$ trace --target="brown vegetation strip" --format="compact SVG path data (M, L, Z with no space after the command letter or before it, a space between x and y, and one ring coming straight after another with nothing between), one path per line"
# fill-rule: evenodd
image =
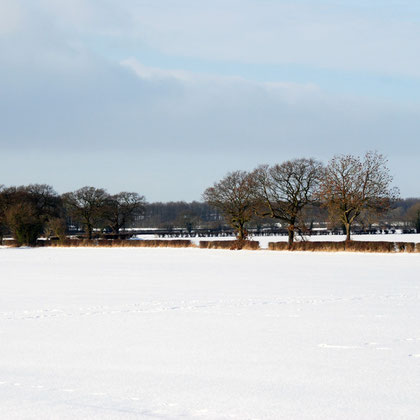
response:
M240 240L227 240L223 241L200 241L199 247L203 249L223 249L238 250L242 249L247 250L256 250L260 248L258 241Z
M317 242L295 242L290 248L287 242L270 242L268 245L268 249L282 251L288 250L295 251L314 251L335 252L339 251L356 252L379 252L383 253L398 252L420 252L420 243L416 244L415 243L401 242L374 241L370 242L366 241L362 241L324 242Z
M285 251L339 252L374 252L389 253L398 252L413 253L415 252L420 253L420 243L406 242L370 241L310 241L294 242L290 248L287 242L283 241L281 242L272 242L268 243L268 250ZM173 240L122 240L116 239L112 240L100 239L87 240L74 239L42 241L38 241L37 246L44 247L156 247L163 247L180 248L195 247L191 240L183 240L179 239ZM217 240L215 241L199 241L199 248L204 249L251 250L260 250L260 245L258 241L244 240ZM17 246L14 240L3 241L3 245Z
M94 240L72 240L68 239L63 241L38 241L39 245L43 246L58 247L164 247L181 248L190 247L193 245L191 240L100 240L102 239Z

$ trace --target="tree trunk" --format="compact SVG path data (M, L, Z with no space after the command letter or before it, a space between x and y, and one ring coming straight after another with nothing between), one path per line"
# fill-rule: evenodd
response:
M291 248L293 244L294 240L294 236L295 226L293 225L289 225L288 230L288 244L289 248Z
M118 235L119 235L120 228L118 224L114 224L111 228L113 232L113 234Z
M238 240L243 240L244 238L244 229L243 225L239 225L238 234Z
M346 233L346 241L350 241L350 223L345 223Z
M92 238L93 227L91 225L87 225L86 227L87 229L88 239L91 240Z

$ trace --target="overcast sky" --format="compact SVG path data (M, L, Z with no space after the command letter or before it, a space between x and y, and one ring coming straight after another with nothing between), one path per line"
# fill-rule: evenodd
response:
M420 0L113 0L0 0L0 139L1 149L0 184L49 183L61 193L87 185L106 188L111 193L127 190L142 193L149 201L200 200L202 191L231 170L242 169L249 170L262 163L278 163L294 157L315 157L326 162L335 154L346 153L361 154L368 150L377 150L387 156L392 173L403 197L420 196L419 177L420 153Z

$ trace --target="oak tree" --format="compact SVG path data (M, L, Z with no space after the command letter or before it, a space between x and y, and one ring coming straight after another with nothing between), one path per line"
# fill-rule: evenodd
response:
M246 224L253 218L255 200L253 190L253 182L249 173L245 171L235 171L229 173L221 180L213 185L213 187L207 188L203 194L203 199L210 205L216 208L223 214L226 220L237 232L237 238L240 240L246 239Z
M105 219L109 224L114 234L119 234L120 230L124 228L133 221L135 217L144 214L145 206L145 198L137 193L133 192L122 192L111 196L106 200Z
M105 207L109 198L109 194L104 189L86 186L75 191L63 194L62 198L69 214L75 221L79 222L84 226L88 239L92 239L93 233L93 229L99 225L104 218L104 213Z
M383 155L376 152L367 152L362 160L359 156L347 155L338 155L333 157L327 166L321 187L320 195L332 218L336 218L344 225L346 232L346 240L350 240L351 226L364 211L373 214L378 214L389 209L391 203L398 195L398 190L391 187L392 178L387 167L387 160Z
M294 241L295 231L297 226L302 226L303 222L301 218L303 208L309 204L315 202L319 188L320 182L323 172L323 167L321 163L313 159L302 158L287 161L283 163L272 166L264 165L259 166L252 174L255 185L255 191L258 204L257 212L260 216L267 217L279 220L287 224L288 232L288 241L290 247Z

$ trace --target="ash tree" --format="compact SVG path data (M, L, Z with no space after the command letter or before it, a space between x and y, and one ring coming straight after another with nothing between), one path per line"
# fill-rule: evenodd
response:
M391 204L398 196L398 189L391 187L392 179L387 166L387 159L381 154L371 151L366 153L362 160L359 156L347 155L338 155L333 157L326 168L325 174L321 185L320 194L324 206L328 209L330 216L333 220L338 220L344 225L346 232L346 240L351 240L351 225L363 214L377 215L388 210Z
M253 182L249 173L245 171L235 171L229 173L221 180L205 190L203 194L203 199L211 206L217 209L222 213L229 225L236 230L238 240L243 240L247 238L246 229L246 225L252 218L254 214L254 208L255 200L253 190Z
M146 201L145 202L145 197L133 192L122 192L111 196L106 200L105 209L105 213L104 211L106 221L109 225L113 233L118 235L121 229L125 228L129 224L134 221L135 217L139 216L144 214Z
M257 203L256 211L259 216L266 217L279 220L287 224L288 232L288 240L289 248L293 244L296 228L303 226L302 211L304 207L315 202L318 194L320 182L323 172L323 165L319 162L313 159L302 158L287 161L283 163L272 166L264 165L259 166L251 175L255 185L254 189Z
M106 208L109 199L109 195L105 189L86 186L73 192L63 194L62 199L70 217L82 224L89 240L93 238L93 229L99 227L104 220Z

